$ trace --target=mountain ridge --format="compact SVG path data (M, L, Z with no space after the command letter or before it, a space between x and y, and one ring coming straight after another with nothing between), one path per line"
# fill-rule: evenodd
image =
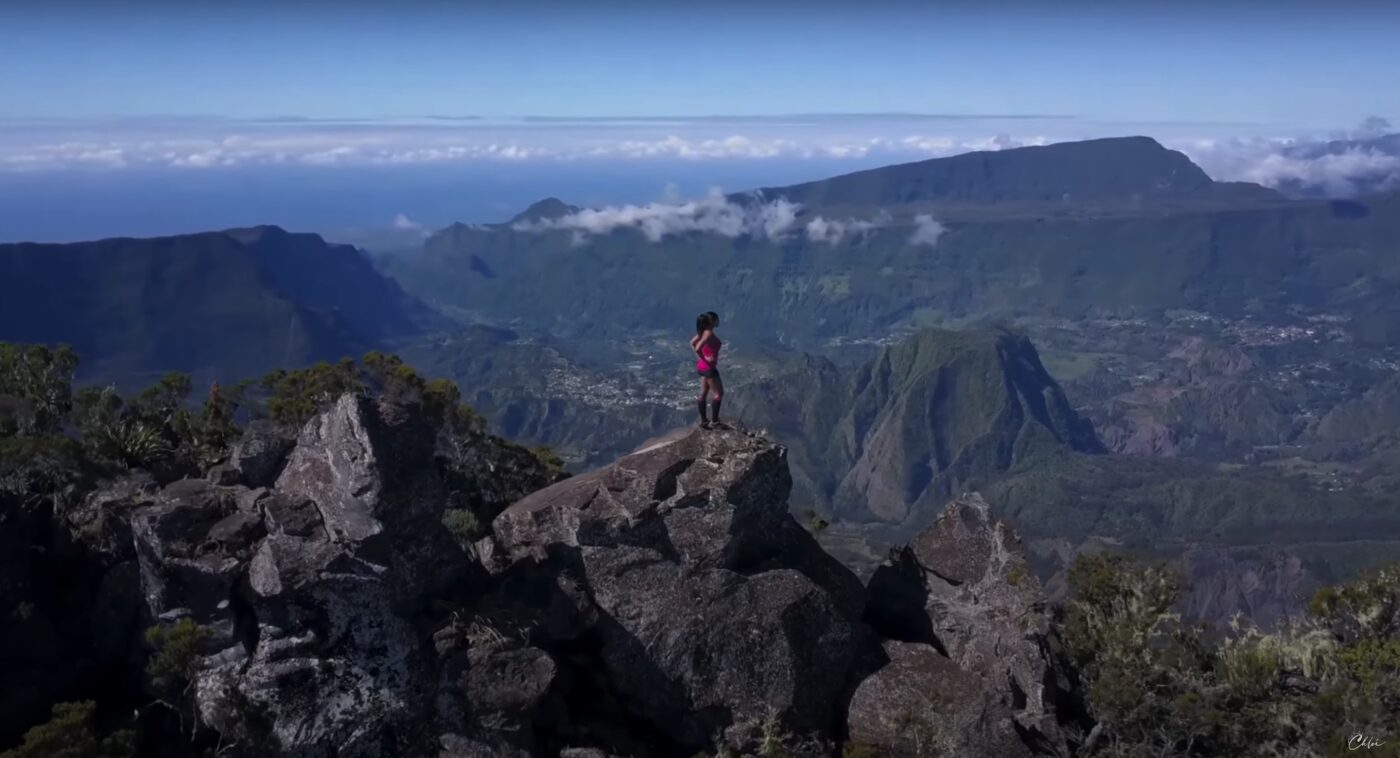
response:
M1215 182L1183 153L1168 149L1148 136L1129 136L974 152L876 168L784 187L765 187L756 191L763 198L781 198L811 206L878 204L883 207L942 201L990 203L1021 201L1060 203L1191 197L1207 193L1237 195L1242 199L1274 199L1275 193L1257 185L1228 185Z
M1091 313L1138 317L1180 307L1232 316L1293 306L1367 314L1347 326L1370 345L1400 333L1400 314L1391 297L1400 285L1400 238L1392 195L1342 203L1288 199L1257 186L1213 182L1183 156L1143 137L1015 149L894 166L895 172L979 161L1030 165L1020 173L1036 176L1026 193L1002 192L1000 179L966 196L996 202L931 200L889 207L865 200L886 198L880 181L863 188L862 203L799 209L781 235L663 234L655 240L624 224L600 233L532 228L452 226L427 239L423 254L393 261L387 269L411 291L446 308L463 308L490 318L533 320L565 333L611 338L619 331L682 323L693 314L725 303L726 321L750 339L765 340L780 332L785 345L811 351L829 338L876 338L969 317L1049 316L1075 318ZM748 212L770 199L811 199L773 189L728 196ZM1043 166L1074 165L1089 198L1063 203L1066 176ZM818 214L825 220L859 220L859 232L828 237L809 228ZM1142 168L1076 157L1122 149L1147 155ZM939 223L940 234L915 242L920 213ZM538 295L528 302L501 295L515 286L528 287ZM604 276L628 282L625 288L604 287ZM1160 178L1162 189L1133 198L1133 189L1152 189ZM848 176L879 177L883 168ZM901 204L901 189L887 198Z
M272 225L152 238L118 238L66 244L21 243L0 245L0 271L13 288L0 304L0 338L19 342L68 343L90 359L83 372L122 381L161 370L184 370L228 377L255 374L288 362L293 365L356 354L426 327L438 317L392 280L380 274L356 247L327 244L319 235L290 233Z

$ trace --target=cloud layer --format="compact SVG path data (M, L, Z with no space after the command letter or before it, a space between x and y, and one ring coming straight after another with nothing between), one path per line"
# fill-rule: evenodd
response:
M606 235L621 229L637 231L654 244L669 236L691 233L707 233L733 238L741 236L778 240L802 237L813 243L835 246L844 242L859 243L875 231L896 226L892 216L883 211L871 219L811 217L801 218L802 205L780 198L764 201L756 197L750 202L736 202L716 189L700 200L611 206L581 210L555 218L520 221L512 225L513 230L525 232L569 232L574 245L585 244L592 235ZM914 217L914 227L907 244L935 246L945 228L926 213Z
M1349 197L1362 193L1400 188L1400 134L1390 133L1393 127L1387 119L1372 116L1364 120L1358 128L1346 133L1307 138L1283 137L1240 137L1220 140L1208 139L1193 140L1177 146L1216 180L1253 182L1295 194L1334 197Z
M238 167L340 167L450 165L474 162L505 164L604 161L749 161L822 159L864 167L984 150L996 150L1102 136L1144 133L1188 154L1216 179L1250 181L1295 192L1344 196L1370 190L1400 187L1400 140L1381 137L1394 127L1384 119L1372 117L1355 130L1342 134L1261 135L1240 127L1090 123L1067 120L1019 121L868 118L806 121L760 120L664 120L569 122L522 120L507 122L426 120L343 122L289 121L249 122L220 119L145 119L110 122L0 121L0 173L84 170L162 169L208 171ZM826 220L810 233L819 240L862 231Z
M909 240L910 244L917 245L935 246L945 231L944 226L928 214L920 214L915 217L915 229Z
M519 231L542 231L561 230L583 235L606 235L618 229L635 229L650 241L657 242L666 236L696 232L716 234L732 238L744 235L777 239L786 235L797 221L798 205L785 200L741 204L730 201L717 189L702 199L677 203L652 203L644 205L624 205L582 210L556 218L517 222L513 227Z
M865 220L851 218L841 219L827 219L819 215L810 220L805 227L805 234L810 241L835 245L848 238L864 238L870 232L889 224L890 220L888 213L882 212L873 219Z
M919 135L858 137L840 134L803 134L800 138L769 134L669 134L639 137L613 131L601 134L585 131L559 130L541 133L527 130L497 134L468 129L347 127L319 131L312 127L289 125L227 135L186 136L127 134L123 132L56 134L67 139L16 138L12 130L0 129L0 171L30 171L148 167L198 170L248 166L394 166L486 162L625 160L731 160L884 158L891 162L1050 142L1042 135L1017 140L1007 136L961 138Z

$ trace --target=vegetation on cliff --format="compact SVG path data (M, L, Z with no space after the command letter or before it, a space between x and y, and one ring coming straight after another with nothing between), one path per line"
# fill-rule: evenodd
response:
M1085 694L1096 724L1081 753L1128 758L1142 756L1343 756L1368 739L1392 744L1374 746L1371 754L1394 755L1394 715L1400 712L1400 564L1392 565L1343 586L1321 590L1311 603L1310 616L1269 635L1240 624L1221 639L1202 627L1184 624L1176 612L1181 580L1166 568L1112 554L1078 559L1070 574L1072 598L1063 608L1061 622L1066 645L1083 681Z
M243 381L225 389L214 384L204 402L192 402L191 376L173 371L139 393L124 395L111 386L73 388L79 358L71 348L0 343L0 487L33 495L77 495L78 478L85 474L114 474L124 470L161 468L173 474L193 474L224 459L246 423L261 418L297 427L346 392L420 404L428 421L461 436L485 434L485 421L463 401L457 386L445 379L426 380L398 357L371 350L358 361L348 359L296 369L277 369L256 381ZM547 447L537 447L529 453L557 474L563 465Z

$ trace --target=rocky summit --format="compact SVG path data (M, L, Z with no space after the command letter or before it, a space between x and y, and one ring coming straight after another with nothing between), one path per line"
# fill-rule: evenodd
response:
M1015 534L976 497L959 498L910 546L894 551L866 588L789 516L787 450L761 436L735 429L681 430L656 440L602 469L553 483L513 458L515 448L487 437L455 452L457 479L444 475L441 441L408 410L348 393L298 430L254 423L228 460L200 478L161 483L142 473L106 483L78 507L53 515L93 585L108 665L138 679L157 677L176 651L174 631L182 629L184 687L163 697L181 730L159 754L196 754L199 745L226 755L346 756L514 756L873 755L1056 756L1070 753L1065 723L1076 713L1040 594ZM482 537L467 539L444 524L444 512L463 498L497 513Z

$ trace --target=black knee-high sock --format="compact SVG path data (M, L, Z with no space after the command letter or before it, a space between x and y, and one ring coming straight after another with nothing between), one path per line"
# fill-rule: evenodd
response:
M709 420L707 416L705 399L703 397L698 400L697 404L700 420L705 423Z
M718 422L720 419L721 398L717 398L711 401L712 415L712 420Z

